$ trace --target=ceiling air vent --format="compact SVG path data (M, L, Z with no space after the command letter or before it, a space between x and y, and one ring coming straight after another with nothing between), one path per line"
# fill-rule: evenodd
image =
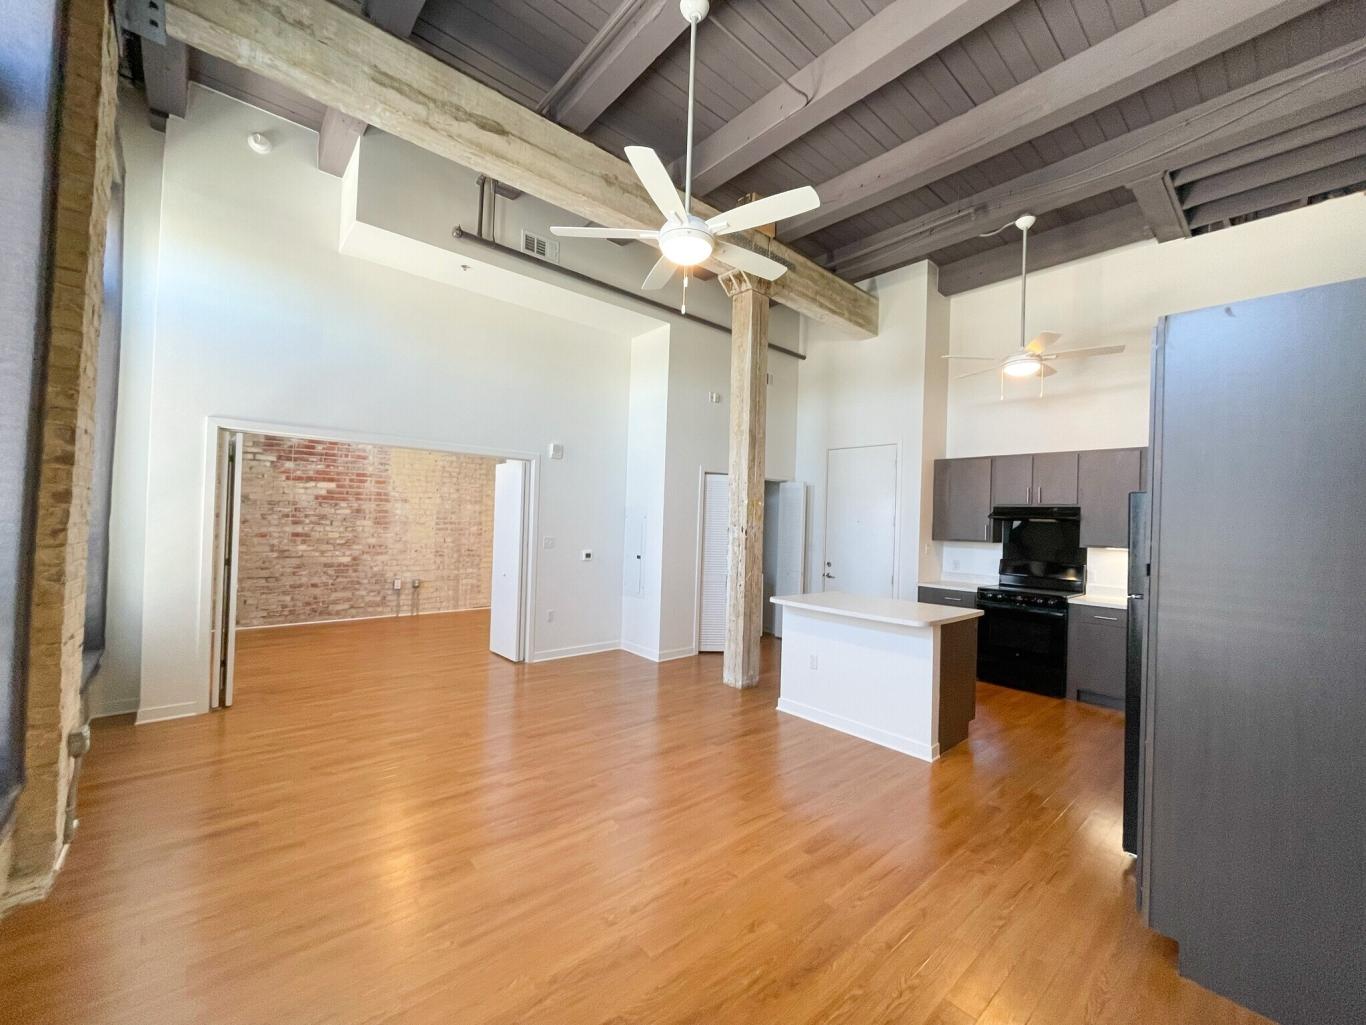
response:
M558 265L559 259L559 246L558 242L524 230L521 232L522 251L528 254Z

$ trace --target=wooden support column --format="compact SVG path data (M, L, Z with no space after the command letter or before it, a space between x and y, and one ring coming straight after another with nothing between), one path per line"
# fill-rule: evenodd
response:
M719 276L732 305L732 334L729 457L729 521L727 621L723 662L723 681L730 686L743 689L758 683L763 613L763 578L762 571L765 479L765 439L770 282L737 270Z

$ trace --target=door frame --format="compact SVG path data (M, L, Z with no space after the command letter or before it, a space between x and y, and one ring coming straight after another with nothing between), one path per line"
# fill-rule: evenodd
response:
M523 537L521 639L523 661L530 662L535 648L535 610L538 579L537 546L530 542L537 536L540 516L539 487L541 453L523 450L498 448L408 436L224 416L205 417L201 451L201 505L199 579L197 607L196 665L209 666L213 645L215 535L214 516L219 500L219 433L263 434L298 439L374 445L524 461L527 465L525 533ZM231 600L237 601L235 588ZM215 683L210 679L210 694Z
M826 590L824 577L830 520L829 509L829 499L830 457L833 452L888 447L895 449L896 467L893 476L893 503L892 594L894 598L901 594L901 541L900 528L901 522L902 478L904 463L901 443L897 440L853 445L835 445L827 447L822 499L821 550L815 567L820 571L821 592Z
M714 469L704 464L700 464L697 475L696 520L693 617L692 632L694 655L701 653L700 643L702 592L702 581L705 533L705 478L709 475L729 476L729 469ZM789 483L797 481L795 477L770 477L765 475L765 483Z

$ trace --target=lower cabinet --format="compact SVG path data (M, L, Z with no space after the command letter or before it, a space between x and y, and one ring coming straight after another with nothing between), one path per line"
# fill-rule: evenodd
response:
M1069 608L1068 630L1067 697L1119 709L1124 707L1126 671L1127 617L1125 610L1074 603Z
M951 606L975 607L976 590L966 591L961 591L944 588L937 588L921 586L918 590L917 600L923 603Z

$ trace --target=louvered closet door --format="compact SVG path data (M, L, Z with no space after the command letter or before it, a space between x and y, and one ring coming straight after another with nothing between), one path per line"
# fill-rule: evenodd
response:
M724 474L705 474L704 479L701 596L699 651L724 651L727 599L728 553L728 476Z

